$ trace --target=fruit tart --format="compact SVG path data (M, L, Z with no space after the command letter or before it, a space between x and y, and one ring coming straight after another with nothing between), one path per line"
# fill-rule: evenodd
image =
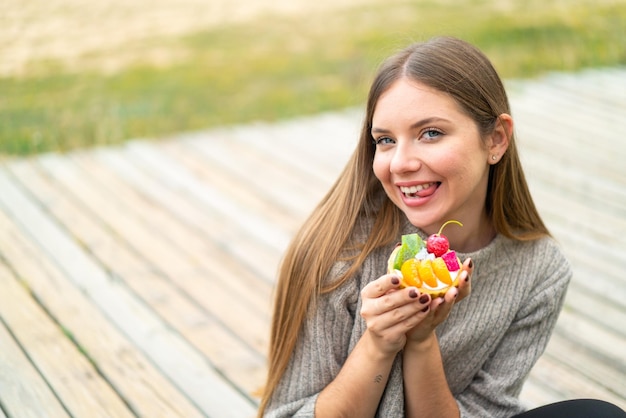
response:
M450 287L458 286L458 276L461 271L461 262L455 251L450 250L448 239L441 233L446 225L453 223L463 226L460 222L452 220L443 224L438 233L429 236L426 242L417 234L402 235L402 242L392 252L388 260L388 273L394 273L401 279L400 288L415 286L421 293L428 293L433 298L442 297Z

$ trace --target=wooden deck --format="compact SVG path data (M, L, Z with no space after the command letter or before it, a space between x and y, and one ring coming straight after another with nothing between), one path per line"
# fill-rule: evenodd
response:
M335 179L351 151L359 132L360 111L348 111L270 124L257 124L181 135L158 143L136 140L119 147L87 150L64 155L48 154L26 159L4 159L0 164L0 417L127 416L158 417L252 417L257 400L253 394L263 380L272 288L277 264L292 234ZM595 397L626 406L626 69L611 69L570 75L552 75L538 80L508 83L523 160L537 205L574 266L575 276L554 336L544 356L534 369L522 395L531 406L573 397Z

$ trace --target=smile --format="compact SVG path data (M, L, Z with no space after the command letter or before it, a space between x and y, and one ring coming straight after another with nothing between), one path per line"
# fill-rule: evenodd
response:
M413 198L414 197L419 197L419 192L426 190L432 187L437 185L439 183L432 182L431 183L427 183L418 185L410 186L400 186L400 191L407 197Z

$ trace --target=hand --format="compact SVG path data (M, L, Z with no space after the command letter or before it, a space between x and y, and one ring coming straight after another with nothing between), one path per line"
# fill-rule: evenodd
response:
M386 355L394 355L402 349L406 343L408 331L415 328L427 315L431 301L430 297L425 294L420 295L419 291L414 287L399 289L400 280L392 274L386 274L365 286L361 292L362 304L360 313L367 325L367 332L379 353Z
M429 336L433 333L436 327L446 319L453 308L454 304L468 296L471 292L471 275L473 271L473 263L471 259L466 259L463 264L459 276L458 285L449 289L444 296L433 299L429 305L426 317L415 327L408 332L407 337L411 342L422 342L427 340Z

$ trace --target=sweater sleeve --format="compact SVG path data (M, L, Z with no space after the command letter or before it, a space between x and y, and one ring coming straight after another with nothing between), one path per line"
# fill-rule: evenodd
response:
M533 366L545 350L563 304L567 287L572 275L569 263L557 249L553 248L541 258L545 261L536 267L534 284L529 290L510 326L479 372L475 375L468 388L456 397L463 418L494 417L509 417L523 411L523 407L518 398L524 382Z
M355 318L355 311L359 293L358 285L355 280L349 280L334 291L320 296L303 325L296 347L290 359L287 369L273 395L265 416L274 418L283 417L313 417L318 394L334 379L339 372L348 354L350 339ZM337 277L346 266L339 264L332 269L331 276Z

